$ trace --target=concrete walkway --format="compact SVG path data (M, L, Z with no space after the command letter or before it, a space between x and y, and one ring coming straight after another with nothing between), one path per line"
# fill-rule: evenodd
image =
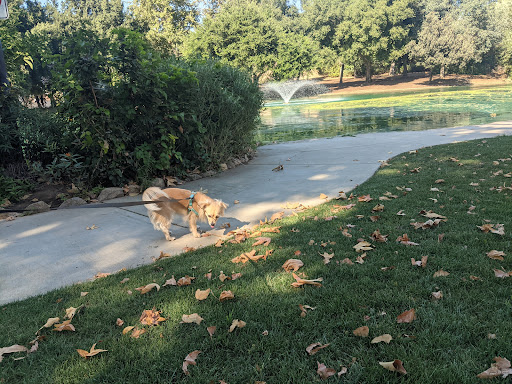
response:
M167 242L162 233L154 230L146 215L144 207L54 211L0 222L0 305L92 278L97 272L112 272L149 263L163 251L172 254L181 253L184 247L196 247L212 244L231 229L254 224L278 211L288 202L300 202L309 206L323 202L317 197L322 193L335 198L340 190L348 191L369 178L380 166L379 160L386 160L402 152L433 145L512 134L512 121L476 126L451 128L414 132L397 132L362 134L355 137L341 137L268 145L259 148L257 157L247 164L212 177L188 183L182 187L192 190L207 189L210 196L221 199L231 205L217 227L229 221L231 228L226 230L218 229L209 231L215 236L196 239L189 234L188 229L174 227L173 233L178 240ZM271 171L279 164L285 168L278 172ZM128 201L139 201L140 197L122 198ZM97 229L85 230L95 224ZM232 204L239 199L239 204Z

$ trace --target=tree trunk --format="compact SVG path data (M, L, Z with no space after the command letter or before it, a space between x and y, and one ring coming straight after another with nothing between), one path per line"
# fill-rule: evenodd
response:
M433 73L433 68L430 68L429 81L429 83L432 83Z
M394 76L396 74L396 70L395 67L396 67L396 63L394 62L392 62L390 67L389 74L390 76Z
M408 72L407 69L407 59L405 56L402 61L403 70L402 72L402 76L406 77Z
M445 64L441 65L440 74L440 78L443 79L445 78L445 65L443 65Z
M340 86L343 82L344 67L344 63L341 63L340 69L339 80L339 81Z
M372 63L368 62L366 64L366 82L369 83L371 82L372 78L372 69L371 64Z

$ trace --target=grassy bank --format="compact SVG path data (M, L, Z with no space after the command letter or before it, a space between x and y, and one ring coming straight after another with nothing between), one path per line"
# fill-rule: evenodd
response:
M5 355L0 365L0 383L150 383L163 382L216 383L222 380L228 383L308 383L321 381L317 372L318 362L342 373L342 382L475 383L477 374L489 368L495 356L512 358L510 278L497 278L493 269L512 271L511 254L512 202L510 189L496 189L510 184L512 138L503 137L424 149L399 155L353 192L354 199L334 200L258 228L245 241L202 249L133 270L123 272L8 305L0 309L0 347L20 344L30 348L35 332L53 316L65 321L66 308L80 308L71 321L76 331L53 331L53 326L41 330L36 352ZM305 263L296 273L300 278L322 279L321 286L292 287L293 277L281 267L291 257ZM431 211L444 217L431 228L417 230L410 224L428 221L420 212ZM140 323L142 311L154 309L166 320L152 327ZM408 373L403 376L380 367L379 363L400 359ZM232 259L252 250L269 257L233 264ZM197 350L201 352L186 376L181 367L186 355ZM176 280L187 275L195 278L189 286L162 285L174 276ZM85 359L76 350L89 350L94 343L106 351ZM505 234L484 232L478 226L503 223ZM200 324L180 323L182 316L197 313L204 319ZM397 316L414 308L417 319L399 324ZM313 355L307 354L306 347L313 343L330 344ZM142 294L135 288L156 282L161 288ZM370 243L365 256L353 248L361 239ZM371 343L372 338L385 334L393 336L390 343ZM504 260L493 260L486 255L493 250L505 252ZM212 289L205 301L195 299L196 290ZM133 331L122 334L127 325L146 332L136 338ZM368 326L368 337L355 336L353 330ZM271 238L269 245L253 245L258 236ZM377 229L388 238L380 243L371 237ZM247 325L228 332L235 319L243 320ZM417 245L406 245L396 239L405 234ZM234 299L219 301L222 291L232 291ZM428 255L425 267L410 264L412 259L419 260ZM315 307L301 317L300 304ZM220 281L221 272L236 279ZM217 326L211 338L207 330L209 326ZM443 298L435 299L431 293L441 291ZM256 233L263 228L271 228L271 232ZM436 277L442 269L450 275ZM117 327L118 317L125 323ZM336 374L327 381L339 380ZM204 276L211 271L211 280Z

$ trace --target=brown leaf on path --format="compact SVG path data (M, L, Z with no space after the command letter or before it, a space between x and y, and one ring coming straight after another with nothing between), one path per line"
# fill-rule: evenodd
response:
M319 278L310 280L300 278L294 273L292 273L292 275L296 281L291 284L294 287L300 287L304 285L311 285L320 287L322 286L321 282L323 281L323 278Z
M53 331L59 331L57 332L68 331L75 331L75 327L71 324L71 320L66 320L59 324L54 324L54 328Z
M270 223L272 223L283 218L284 216L284 211L282 211L273 214L270 219Z
M124 325L124 321L120 318L117 318L116 322L116 326L120 327Z
M215 243L215 247L222 247L222 246L224 243L225 242L221 239L220 239Z
M492 250L486 254L489 258L502 261L504 260L503 256L505 256L505 253L502 251Z
M367 326L363 326L354 330L353 333L355 336L362 337L367 337L369 334L369 327Z
M128 326L124 328L122 332L123 336L124 335L128 333L134 329L136 327L132 326Z
M6 354L21 352L28 352L28 348L25 348L27 347L20 345L16 344L8 347L4 347L0 348L0 363L3 359L3 355Z
M195 323L199 325L204 319L199 315L196 313L192 313L194 314L186 315L182 315L182 321L179 323Z
M317 373L323 381L324 380L325 380L332 376L336 374L336 370L332 368L327 368L324 364L320 363L317 361L318 368L317 369Z
M237 328L241 328L245 327L246 324L247 323L243 321L238 319L234 319L229 329L229 331L230 333L234 331Z
M436 292L432 292L431 295L435 300L439 300L443 298L443 294L442 291L438 291Z
M189 247L187 246L182 249L185 253L191 252L196 250L197 249L193 247Z
M501 376L502 378L506 378L507 376L512 375L511 363L508 359L500 357L494 357L495 363L491 364L491 367L485 371L477 375L478 378L485 379L490 379Z
M208 289L204 290L197 289L195 293L195 298L200 301L205 300L209 295L211 291L209 287Z
M493 269L495 276L495 277L500 278L505 278L509 277L512 273L512 271L510 272L502 271L504 270Z
M219 299L221 302L224 301L234 299L234 294L229 290L225 291L224 291L220 294Z
M86 358L94 356L102 352L106 352L108 350L102 349L96 349L95 347L97 343L93 344L89 352L81 349L77 349L77 351L82 357Z
M359 243L352 247L357 251L355 252L358 252L369 251L374 249L370 243L366 241L360 241Z
M397 323L410 323L415 320L416 320L417 317L416 316L415 309L414 308L404 312L397 316Z
M210 336L211 339L213 335L216 331L216 328L218 327L214 326L209 326L211 327L207 327L207 330Z
M292 271L292 269L295 273L299 268L303 266L304 264L301 260L297 259L289 259L283 264L282 268L286 271Z
M151 283L134 289L141 292L141 294L145 294L149 292L154 288L158 291L160 290L160 286L158 284L154 283Z
M439 270L433 274L433 276L434 278L439 277L445 277L449 275L450 273L446 271L445 271L442 269Z
M322 345L322 344L317 342L317 343L310 344L306 349L306 351L309 355L313 355L317 353L320 350L330 345L330 343L329 343Z
M157 311L154 307L152 310L144 310L141 315L139 321L144 325L159 325L159 323L165 321L166 319L160 316L161 311Z
M307 313L307 310L315 310L316 308L317 307L312 307L308 305L305 305L299 304L299 308L301 311L300 317L306 317Z
M167 253L165 253L162 251L161 251L159 256L157 258L153 258L154 261L157 261L161 259L171 257L171 254Z
M97 279L106 277L110 275L110 273L96 273L98 274L94 275L94 279Z
M188 366L191 365L197 365L196 360L198 356L201 352L200 350L195 350L187 355L184 360L182 367L183 372L187 375L191 374L190 373L188 370Z
M401 374L407 374L406 370L405 369L401 360L396 360L389 362L379 362L380 365L384 368L393 372L397 372Z
M328 199L328 196L326 194L322 193L319 195L320 200L321 199Z
M373 344L383 342L389 344L392 339L393 339L391 335L389 334L383 334L371 340L371 344Z
M271 242L271 238L267 237L257 237L256 239L257 241L251 246L254 247L260 245L268 246L270 243Z

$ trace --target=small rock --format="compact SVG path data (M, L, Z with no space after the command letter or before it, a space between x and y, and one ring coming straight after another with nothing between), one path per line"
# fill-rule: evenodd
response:
M163 189L166 188L166 184L164 180L165 179L160 178L156 178L152 180L151 185L151 186L156 187Z
M26 212L26 214L29 214L38 213L50 211L50 206L46 203L43 201L39 201L29 205L26 209L32 211L33 212Z
M127 187L127 192L129 196L137 196L139 193L140 195L141 188L139 185L135 184L129 184Z
M211 177L216 174L216 172L212 170L208 171L203 174L203 177Z
M103 189L98 197L98 201L101 202L112 199L124 196L124 193L123 188L117 187L111 187Z
M221 171L225 171L229 168L228 167L225 163L221 163L219 167Z
M201 179L202 177L201 175L193 173L192 173L188 175L188 178L193 181L196 180Z
M86 201L79 197L74 197L64 201L59 207L59 209L62 209L87 204Z

